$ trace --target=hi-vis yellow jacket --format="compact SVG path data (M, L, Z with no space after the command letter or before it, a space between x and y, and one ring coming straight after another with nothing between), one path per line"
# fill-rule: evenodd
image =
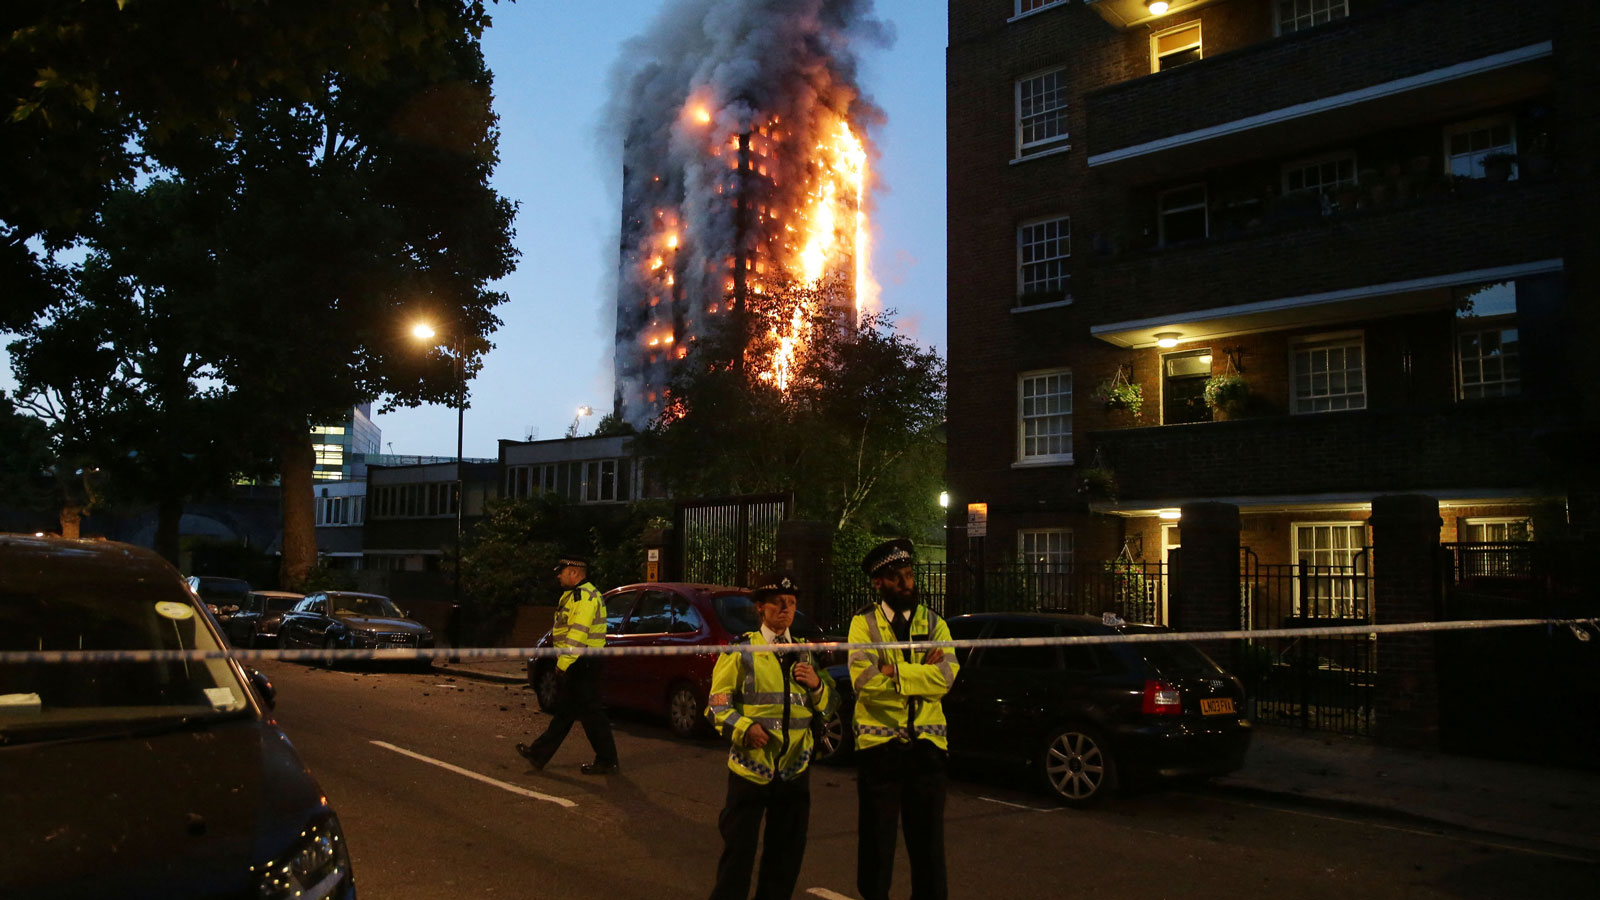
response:
M557 648L603 647L607 621L607 613L602 595L592 583L585 582L563 594L559 603L552 630L552 645ZM563 654L558 657L557 668L564 671L578 659L577 654Z
M735 639L736 650L723 654L715 665L706 716L731 743L728 765L733 772L760 785L774 780L792 781L807 769L813 753L812 717L824 720L837 708L838 696L831 678L809 652L799 652L799 659L810 662L820 681L818 688L809 691L791 676L795 653L778 654L754 649L768 645L761 631L754 631ZM759 723L770 739L763 748L748 746L745 738L751 726ZM787 697L788 719L784 718Z
M953 650L945 647L943 659L935 665L925 662L929 651L912 650L909 661L901 650L852 650L848 666L856 696L855 715L855 747L862 750L894 740L911 741L922 737L947 750L947 728L941 701L953 684L959 669ZM893 642L897 639L880 603L875 602L853 617L848 637L851 643ZM920 603L913 613L910 629L911 641L948 641L951 637L945 621ZM893 679L880 673L880 665L893 664L897 669Z

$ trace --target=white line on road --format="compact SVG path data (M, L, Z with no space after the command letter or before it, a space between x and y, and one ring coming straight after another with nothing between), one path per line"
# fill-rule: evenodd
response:
M978 799L984 801L1035 812L1048 813L1060 811L1061 807L1043 808L1010 802L993 798L980 796Z
M850 896L837 893L827 889L818 887L807 889L806 893L828 900L854 900Z
M576 802L568 799L533 791L487 776L381 741L371 741L372 744L433 765L478 781L498 787L509 792L534 799L553 803L568 808L573 808L577 806Z

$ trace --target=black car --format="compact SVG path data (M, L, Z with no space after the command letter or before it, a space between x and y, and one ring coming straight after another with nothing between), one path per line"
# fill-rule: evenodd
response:
M216 576L189 576L186 581L190 587L210 608L219 621L226 622L229 617L240 608L245 599L252 590L251 584L244 579Z
M282 617L279 630L279 645L284 648L359 649L394 649L433 648L435 636L427 627L411 619L388 598L380 595L341 591L325 591L309 594Z
M283 615L295 607L305 596L299 593L278 591L251 591L234 614L224 623L224 629L233 646L245 648L278 647L278 635Z
M126 662L0 663L0 895L9 899L70 897L169 898L176 897L355 898L353 875L341 828L320 787L268 714L273 694L266 678L230 659ZM216 650L225 646L216 624L176 570L149 550L112 542L0 535L0 651Z
M1142 642L1136 643L959 649L960 673L942 704L948 721L950 755L1032 768L1039 785L1068 805L1088 805L1115 791L1121 779L1132 776L1164 778L1226 774L1241 767L1253 728L1245 710L1243 685L1189 642ZM947 619L953 640L1155 633L1168 629L1136 624L1113 624L1088 616L1057 614L989 613ZM846 691L845 716L853 707L848 675L841 667L829 671ZM838 755L848 748L848 731L840 721L845 739Z

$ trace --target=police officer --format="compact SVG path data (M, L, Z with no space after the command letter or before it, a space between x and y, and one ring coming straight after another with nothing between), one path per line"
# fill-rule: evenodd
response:
M929 650L855 650L849 654L849 671L856 694L855 733L858 767L858 889L864 900L888 900L899 821L903 823L911 870L913 900L945 900L947 892L943 821L945 794L946 724L941 702L959 672L953 655L937 647ZM913 575L913 547L909 540L895 539L874 547L861 563L880 599L855 614L848 635L851 643L949 641L950 633L943 619L918 601Z
M599 692L601 661L597 656L562 653L557 660L557 698L552 720L544 733L531 744L518 744L515 749L537 769L543 769L562 743L575 721L580 721L595 755L594 762L580 766L583 774L606 775L619 773L618 755L609 723L601 706ZM567 650L588 647L603 647L607 618L603 597L600 592L587 578L587 560L580 556L568 555L560 558L555 571L564 592L559 603L552 630L552 646Z
M761 619L760 628L735 639L738 649L722 655L715 666L707 716L730 743L727 798L718 823L725 843L711 900L747 900L762 819L766 819L764 846L755 900L780 900L793 896L805 849L810 804L809 769L813 743L811 722L823 720L833 712L838 699L830 677L817 666L810 652L758 652L753 648L802 642L790 635L799 591L790 575L781 574L760 579L751 595Z

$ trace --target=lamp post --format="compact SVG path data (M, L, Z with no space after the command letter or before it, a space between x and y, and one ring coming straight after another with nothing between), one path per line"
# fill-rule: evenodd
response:
M451 662L460 662L458 653L461 591L461 563L464 497L462 472L463 464L464 414L466 395L464 361L465 339L459 329L452 335L451 349L455 370L455 401L458 417L454 496L455 516L455 541L452 609L447 627L452 647ZM431 340L437 333L429 324L419 322L412 329L412 335L421 340Z

